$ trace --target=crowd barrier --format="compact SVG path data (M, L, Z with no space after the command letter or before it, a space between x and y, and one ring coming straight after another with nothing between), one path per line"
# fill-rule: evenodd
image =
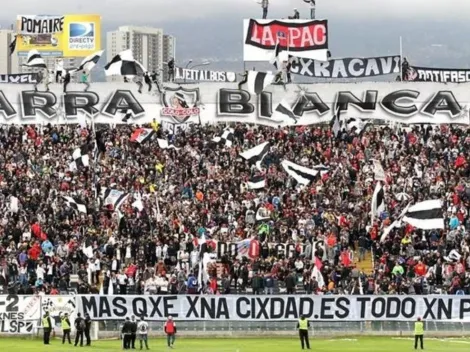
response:
M245 333L254 335L273 334L289 334L295 331L295 322L302 315L306 316L312 323L313 334L321 335L330 333L346 335L362 333L381 334L403 334L410 331L413 321L420 317L427 322L428 330L443 334L464 334L470 327L470 299L465 296L434 295L424 296L375 296L371 295L349 296L275 295L271 296L235 295L220 296L206 295L161 295L157 296L143 295L139 296L123 295L106 296L99 295L41 296L0 295L0 317L2 334L12 334L33 335L38 333L42 316L48 311L54 322L56 332L60 334L60 316L67 312L73 324L77 313L89 314L94 323L93 336L117 337L120 325L126 317L142 317L151 324L152 334L159 335L163 323L171 314L178 323L180 330L204 335Z

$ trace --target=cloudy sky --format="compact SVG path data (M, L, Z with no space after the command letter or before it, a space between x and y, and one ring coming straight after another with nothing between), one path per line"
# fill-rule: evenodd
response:
M52 0L43 0L35 2L31 0L21 0L9 2L3 1L0 17L3 22L13 19L17 14L54 14L77 13L101 13L104 21L128 21L134 23L141 22L145 23L152 22L167 21L169 17L176 20L204 18L206 20L216 17L235 17L243 18L252 17L260 12L259 7L256 0L110 0L84 0L74 1ZM318 17L328 18L332 16L340 18L375 19L381 18L390 19L394 18L407 19L421 18L431 21L440 19L465 20L470 12L470 1L466 0L325 0L317 0ZM302 0L270 0L270 18L281 18L286 16L296 7L300 10L309 8Z
M334 57L361 57L399 54L399 37L403 36L403 48L405 56L418 61L423 66L469 68L470 44L468 15L470 11L470 0L317 0L317 18L326 18L329 22L329 44ZM0 15L0 24L5 27L13 23L17 15L40 14L93 13L102 14L104 32L116 29L120 25L145 25L163 28L165 32L177 36L177 61L186 62L191 58L195 61L211 60L214 68L231 70L240 69L243 50L243 18L261 18L261 6L254 0L80 0L76 1L50 0L18 0L4 3ZM270 0L269 18L285 18L293 12L293 8L298 8L303 19L309 17L309 6L302 0Z

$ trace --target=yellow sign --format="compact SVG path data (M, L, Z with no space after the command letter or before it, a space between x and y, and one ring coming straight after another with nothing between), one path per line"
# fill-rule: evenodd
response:
M17 16L17 36L16 50L20 56L25 56L30 50L35 49L39 51L42 56L46 57L50 56L59 57L85 57L97 51L101 50L101 16L97 15L66 15L62 16Z

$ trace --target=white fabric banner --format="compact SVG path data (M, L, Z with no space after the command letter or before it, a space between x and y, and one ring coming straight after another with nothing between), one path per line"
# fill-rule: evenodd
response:
M5 84L0 93L0 124L54 124L83 123L83 115L90 124L92 115L95 123L110 124L143 124L152 122L154 118L161 122L163 127L175 131L187 129L191 124L212 124L232 122L249 123L276 127L280 125L310 125L331 123L338 105L343 120L360 117L364 120L377 119L409 124L425 123L436 124L469 124L470 84L447 84L444 88L441 84L400 82L365 82L353 84L302 84L300 91L297 85L287 85L286 91L282 86L270 85L260 95L253 95L248 92L247 84L241 84L241 91L236 83L212 83L188 84L183 87L168 84L160 95L154 86L153 91L139 94L137 85L133 83L93 83L87 93L80 84L69 84L67 95L63 94L62 85L52 84L49 92L42 91L42 84L37 92L25 85ZM298 119L287 117L282 121L275 119L274 111L282 100Z
M379 160L373 160L373 161L375 180L382 181L386 182L386 178L384 170Z
M306 296L299 295L287 296L237 296L233 295L225 296L189 295L137 296L113 296L85 295L77 297L77 311L83 314L89 313L92 320L122 320L132 315L139 317L143 315L147 321L164 321L170 315L177 319L189 321L200 320L264 321L297 320L301 314L312 320L325 321L372 321L376 320L397 321L413 321L420 317L424 320L466 322L470 321L470 298L455 296Z

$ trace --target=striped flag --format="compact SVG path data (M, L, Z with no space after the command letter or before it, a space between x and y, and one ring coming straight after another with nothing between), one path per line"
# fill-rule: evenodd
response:
M113 208L113 210L117 211L124 202L129 196L129 193L109 188L102 188L100 194L101 192L100 197L102 201L103 206L111 205Z
M101 57L104 52L103 50L102 50L90 55L83 59L79 67L70 71L71 74L76 72L83 71L87 71L87 72L91 71L96 64L97 64Z
M87 210L86 205L81 203L77 202L74 198L66 196L63 196L64 199L68 205L69 206L77 211L81 213L87 214Z
M266 181L264 177L265 176L254 176L248 180L247 185L249 189L261 189L265 187L266 185Z
M270 150L270 144L269 142L265 142L263 143L243 152L239 154L243 159L247 160L250 164L254 164L260 171L261 169L261 165L263 160Z
M246 83L248 92L258 95L262 93L268 86L272 84L274 77L274 75L266 72L248 71L247 81Z
M249 257L249 254L251 239L246 239L236 243L237 247L237 253L239 257Z
M290 108L288 103L284 100L282 100L278 105L273 113L271 118L274 120L280 120L284 121L289 119L289 118L294 120L296 124L297 122L297 117L291 108Z
M445 229L444 220L444 216L442 208L442 204L441 200L427 200L418 203L408 208L403 217L403 221L417 228L426 230L437 229Z
M121 52L112 59L105 67L105 76L143 76L146 71L142 64L135 60L133 56L132 51L129 49Z
M35 49L31 50L30 50L28 54L26 63L23 65L29 67L33 67L47 69L47 65L46 65L45 61L39 53L39 51Z

